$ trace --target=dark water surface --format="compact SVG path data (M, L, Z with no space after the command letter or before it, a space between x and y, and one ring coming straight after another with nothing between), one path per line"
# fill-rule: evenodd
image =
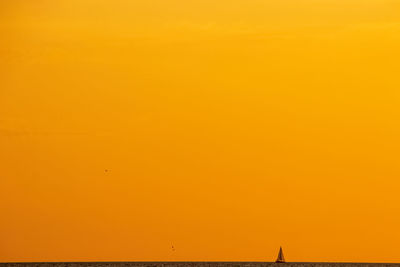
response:
M52 262L42 263L36 262L38 263L0 263L0 267L182 267L186 266L199 267L251 267L259 266L266 267L385 267L389 267L400 266L400 264L378 263L320 263L314 262L292 263L280 263L280 264L268 262Z

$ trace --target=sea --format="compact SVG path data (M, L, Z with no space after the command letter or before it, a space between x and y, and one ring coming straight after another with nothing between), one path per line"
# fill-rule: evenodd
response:
M389 267L400 266L400 264L394 263L341 263L309 262L296 262L284 263L262 262L25 262L23 263L0 263L0 267L183 267L187 266L192 267L258 267L256 266L265 267L385 267Z

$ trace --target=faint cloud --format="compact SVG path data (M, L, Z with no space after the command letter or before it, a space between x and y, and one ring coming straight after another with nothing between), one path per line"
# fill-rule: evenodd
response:
M12 130L8 129L0 128L0 136L20 136L29 135L29 132L25 131L16 130Z
M18 137L23 136L64 136L62 135L68 136L72 136L77 135L75 136L84 135L89 135L89 133L88 132L68 131L44 131L24 130L14 129L0 128L0 136Z

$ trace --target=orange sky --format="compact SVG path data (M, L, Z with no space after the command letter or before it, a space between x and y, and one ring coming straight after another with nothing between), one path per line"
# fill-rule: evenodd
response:
M400 3L396 0L115 0L14 0L0 2L0 261L165 260L274 260L281 244L289 261L354 261L399 262L400 224L400 170L399 165L400 137Z

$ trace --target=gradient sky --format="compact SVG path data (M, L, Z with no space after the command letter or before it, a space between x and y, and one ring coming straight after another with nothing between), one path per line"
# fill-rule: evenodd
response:
M400 262L399 246L400 242L400 2L396 0L59 0L3 0L0 6L0 261L165 260L274 260L281 244L289 261L347 261Z

